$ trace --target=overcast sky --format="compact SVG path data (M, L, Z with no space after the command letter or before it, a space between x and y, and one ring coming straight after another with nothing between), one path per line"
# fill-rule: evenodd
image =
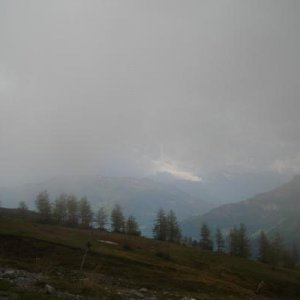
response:
M219 0L193 0L79 1L72 0L42 1L10 1L0 0L0 184L35 181L62 174L88 174L146 176L153 173L163 171L188 180L204 180L209 174L216 173L273 171L294 174L300 171L300 0Z

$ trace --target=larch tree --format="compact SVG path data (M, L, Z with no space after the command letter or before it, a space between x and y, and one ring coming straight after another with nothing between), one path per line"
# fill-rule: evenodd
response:
M271 259L272 254L271 253L271 247L270 242L267 237L264 231L261 231L258 240L258 260L261 262L265 263L269 263Z
M67 219L67 215L68 211L67 206L67 196L66 194L62 194L54 201L53 210L53 218L56 223L62 225L66 223Z
M97 211L96 218L96 222L98 226L99 229L102 230L106 230L106 227L108 223L108 216L107 212L104 207L102 207Z
M130 215L132 216L129 216L126 222L126 234L139 236L141 233L137 222L134 216Z
M246 226L242 223L240 224L239 233L239 256L245 258L249 258L250 256L250 243L249 239L247 235L247 231Z
M111 227L113 232L124 233L125 229L125 219L121 208L120 205L116 204L113 209L111 213Z
M272 253L271 254L271 263L273 266L277 266L278 265L282 262L283 258L284 247L283 246L283 239L279 232L278 231L275 235L275 236L271 242Z
M250 254L250 242L247 236L247 233L245 225L241 223L239 228L238 228L234 226L230 231L229 236L229 252L232 256L233 255L245 258L249 258Z
M234 227L230 229L229 236L229 251L230 255L238 256L238 238L239 234L238 230L236 226L234 226Z
M82 197L84 198L81 198L78 204L79 217L81 226L85 228L89 228L93 220L93 213L89 202L86 197Z
M153 234L153 236L155 239L165 241L167 238L167 218L164 210L163 209L159 209L158 213L157 211L157 216L154 222L153 229L152 228Z
M215 238L216 240L216 248L217 252L224 252L225 248L225 241L220 228L218 227L217 226Z
M36 207L40 215L40 220L43 222L47 223L51 221L51 205L47 191L46 190L42 192L41 192L37 195L36 202L35 200Z
M75 195L69 195L67 198L67 223L68 225L73 227L78 225L78 201Z
M177 218L173 210L170 210L166 218L167 224L167 240L171 242L179 242L181 238L181 231L178 224Z
M210 237L210 231L208 227L204 222L201 228L200 235L200 247L205 250L212 250L213 248L213 243Z

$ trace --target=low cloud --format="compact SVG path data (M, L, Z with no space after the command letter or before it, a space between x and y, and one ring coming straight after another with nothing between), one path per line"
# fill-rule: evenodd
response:
M156 160L158 161L153 161L153 169L154 173L166 173L178 179L195 182L202 182L203 180L202 178L196 175L189 171L185 170L180 167L176 163L168 161Z
M287 173L300 174L300 153L298 153L297 156L290 159L287 159L275 160L271 166L271 169L279 173Z
M148 176L150 168L189 181L206 181L210 174L258 172L269 171L271 165L273 172L299 172L296 156L300 148L300 74L299 1L266 0L224 1L183 1L172 0L158 1L90 1L65 0L59 1L12 1L2 0L0 7L0 185L39 180L62 174L106 174L118 176ZM159 150L162 143L169 159L159 159Z

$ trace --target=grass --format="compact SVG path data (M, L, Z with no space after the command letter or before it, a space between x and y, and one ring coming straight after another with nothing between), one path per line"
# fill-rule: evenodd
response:
M63 290L67 290L72 293L84 295L86 299L127 299L126 292L131 289L147 288L149 296L156 295L159 299L187 297L192 297L198 299L250 299L258 283L262 280L266 283L261 296L254 299L300 299L300 272L296 270L280 269L274 270L268 266L257 262L182 246L174 244L156 241L140 237L134 237L94 230L74 229L51 225L40 224L27 220L23 220L16 217L1 217L0 222L0 265L30 270L34 272L42 272L48 276L48 282L57 288ZM83 274L79 273L79 268L85 245L87 241L91 242L92 246L87 258ZM106 240L118 243L114 245L99 242L99 240ZM3 289L0 281L0 291ZM172 295L166 296L166 292Z

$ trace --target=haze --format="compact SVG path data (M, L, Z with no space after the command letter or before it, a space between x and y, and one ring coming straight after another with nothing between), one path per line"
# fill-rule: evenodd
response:
M170 1L39 1L0 1L0 185L35 182L55 176L65 174L124 176L148 176L162 171L182 179L194 181L204 181L212 174L240 174L252 172L269 172L293 175L300 172L300 100L300 38L299 1L256 0L237 1Z

